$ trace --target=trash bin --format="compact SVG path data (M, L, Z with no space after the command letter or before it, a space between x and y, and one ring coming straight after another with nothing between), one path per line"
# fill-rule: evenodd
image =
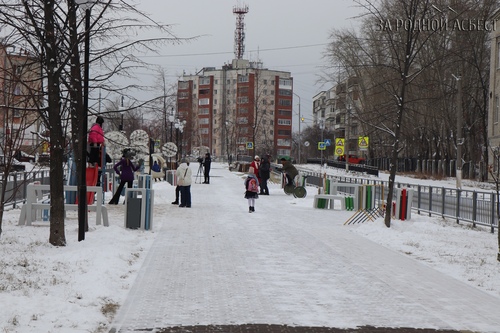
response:
M125 228L136 229L151 230L153 226L154 190L147 188L142 188L126 188L125 196L126 196ZM148 186L151 184L149 175L142 177L144 179L139 179L138 185Z
M139 229L141 226L141 214L142 198L134 197L129 197L128 199L127 197L126 214L126 228L135 229Z

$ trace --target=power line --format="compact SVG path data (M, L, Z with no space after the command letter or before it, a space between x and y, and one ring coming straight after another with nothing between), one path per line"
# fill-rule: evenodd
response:
M229 52L220 52L198 53L177 54L161 55L137 56L140 58L158 58L175 57L198 56L218 55L229 54L234 54L234 50ZM284 50L295 49L315 47L328 45L326 42L321 44L313 44L297 46L293 46L276 48L261 49L246 51L249 52L262 52L271 51Z

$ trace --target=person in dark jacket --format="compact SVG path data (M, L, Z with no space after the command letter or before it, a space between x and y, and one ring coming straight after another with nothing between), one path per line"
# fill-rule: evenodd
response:
M203 164L204 172L204 180L203 184L209 184L210 182L210 177L211 159L210 153L206 153L202 163Z
M120 183L118 188L114 195L109 204L117 205L119 201L120 195L126 183L128 188L132 188L133 182L135 178L135 172L140 169L141 163L136 165L131 161L132 155L130 150L125 150L122 158L119 162L115 164L113 168L120 178Z
M263 195L269 195L269 190L267 184L267 182L270 177L270 163L269 159L270 155L267 155L262 158L259 170L260 186L260 194Z
M290 161L285 158L281 158L280 160L282 164L282 168L278 169L287 175L286 176L288 185L294 185L294 179L298 174L298 170L293 165Z

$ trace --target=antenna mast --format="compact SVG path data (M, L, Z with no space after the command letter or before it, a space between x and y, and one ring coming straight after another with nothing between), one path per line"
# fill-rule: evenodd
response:
M245 46L244 45L245 34L244 29L245 26L244 21L244 17L247 12L248 14L248 5L238 6L233 6L233 14L237 15L235 35L235 55L236 59L243 59L244 50Z

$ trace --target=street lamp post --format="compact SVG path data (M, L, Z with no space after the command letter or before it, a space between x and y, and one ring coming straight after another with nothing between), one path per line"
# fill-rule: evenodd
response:
M88 121L89 79L89 70L90 52L89 48L90 44L90 24L91 8L95 2L90 0L75 0L76 4L82 9L85 10L85 32L84 73L84 89L83 96L84 94L82 117L81 117L83 129L81 131L80 145L81 149L81 163L80 178L78 202L78 222L79 227L78 234L78 240L81 241L85 239L85 230L87 218L87 189L86 180L87 142L87 133L86 129Z
M456 185L457 189L461 189L462 184L461 179L462 181L462 146L464 142L462 135L463 112L462 111L462 84L460 75L456 76L452 74L457 82L457 108L456 106L457 114L457 150L456 173Z
M321 142L324 142L324 132L325 124L325 120L322 118L320 121L321 137ZM321 149L321 167L323 167L323 149Z
M170 123L170 142L173 142L173 130L174 116L174 111L173 106L169 115L168 118L168 119ZM170 168L173 169L172 166L171 157L169 157L169 160Z
M301 157L301 117L301 100L299 95L295 93L293 93L294 95L298 97L299 101L298 108L298 116L299 120L298 125L298 134L299 138L298 147L298 162L300 165Z
M228 165L231 165L231 162L229 156L229 134L227 130L227 126L229 125L229 120L226 120L226 147L227 161Z

